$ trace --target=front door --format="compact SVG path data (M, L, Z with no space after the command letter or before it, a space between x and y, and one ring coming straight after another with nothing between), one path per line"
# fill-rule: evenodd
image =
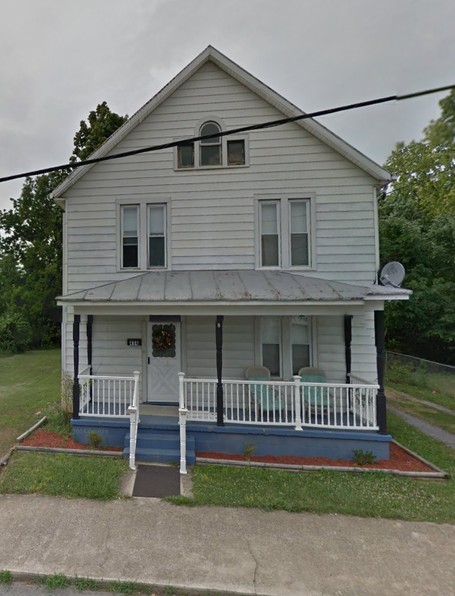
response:
M152 322L148 323L148 401L163 403L178 403L179 397L178 374L181 370L180 322L164 321L158 322Z

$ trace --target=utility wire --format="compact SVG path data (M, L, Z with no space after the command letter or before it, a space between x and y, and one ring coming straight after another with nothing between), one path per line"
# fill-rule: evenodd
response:
M73 163L69 163L12 175L4 177L0 177L0 183L22 178L39 175L61 170L70 170L88 165L140 154L148 152L152 152L174 147L189 145L195 142L202 140L232 135L255 130L260 130L280 126L284 124L301 120L313 118L389 102L405 100L417 97L446 91L454 89L455 85L450 85L442 87L429 89L403 95L393 95L365 101L348 104L333 108L326 109L262 123L219 132L208 135L204 135L161 144L101 157L88 159Z

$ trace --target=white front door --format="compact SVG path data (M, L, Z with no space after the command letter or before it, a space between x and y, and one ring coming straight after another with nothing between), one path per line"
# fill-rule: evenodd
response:
M178 403L179 397L178 374L181 370L181 353L180 330L180 323L171 321L160 321L158 322L148 322L148 401L167 403L173 402Z

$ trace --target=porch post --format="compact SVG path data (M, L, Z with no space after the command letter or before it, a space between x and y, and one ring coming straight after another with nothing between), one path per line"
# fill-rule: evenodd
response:
M352 315L344 315L344 330L345 352L346 376L346 383L350 385L351 379L350 380L351 367L351 352L352 330Z
M387 434L386 403L384 388L384 312L379 310L374 310L375 334L375 340L377 356L377 372L379 388L377 392L376 412L379 429L379 434Z
M92 337L93 319L93 315L88 315L87 318L86 330L87 338L87 363L89 367L89 374L91 375L93 374L92 363Z
M73 385L73 419L79 419L80 400L79 387L79 380L78 376L79 372L79 350L80 328L80 320L81 316L79 314L75 314L73 324L73 364L74 368Z
M216 401L217 417L217 426L224 426L224 417L223 415L224 403L222 380L222 357L223 325L224 316L218 315L216 318L216 357L217 379Z

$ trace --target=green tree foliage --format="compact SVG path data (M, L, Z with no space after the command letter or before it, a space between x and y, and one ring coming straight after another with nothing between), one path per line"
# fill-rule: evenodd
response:
M74 135L74 145L73 153L69 161L73 163L78 160L82 161L86 159L127 120L128 116L121 116L112 112L105 101L96 107L96 109L90 112L88 118L88 122L81 121L79 131Z
M439 119L431 122L424 132L423 140L407 144L399 143L386 163L386 167L397 176L390 191L384 195L379 205L382 261L401 260L407 271L405 285L414 292L409 302L393 303L386 307L386 322L388 346L415 355L443 362L455 363L455 144L455 92L453 91L440 102L442 113Z
M0 350L16 351L29 347L47 346L59 342L60 332L55 297L61 293L62 267L62 211L50 197L51 193L68 176L67 172L56 172L34 178L26 178L19 199L12 199L12 209L0 211ZM104 102L88 115L88 123L81 121L79 130L74 137L74 149L71 158L72 163L86 158L104 142L127 118L111 112L107 104Z

